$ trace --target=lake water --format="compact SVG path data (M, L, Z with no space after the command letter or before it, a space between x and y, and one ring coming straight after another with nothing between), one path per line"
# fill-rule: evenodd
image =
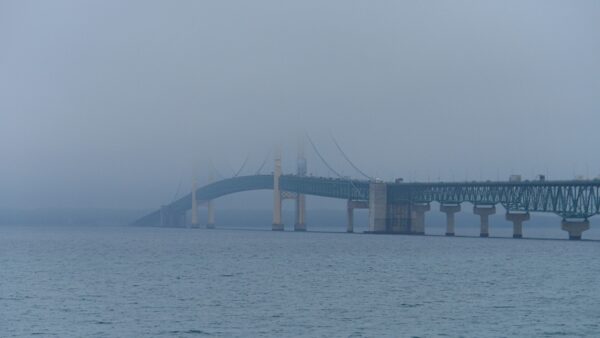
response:
M2 226L0 230L0 336L112 337L263 336L359 337L410 336L486 337L519 336L600 336L600 241L588 241L451 238L440 236L395 236L314 232L302 233L249 230L223 230L123 227Z

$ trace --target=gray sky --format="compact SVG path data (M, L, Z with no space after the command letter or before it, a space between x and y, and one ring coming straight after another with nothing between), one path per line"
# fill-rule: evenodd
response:
M505 179L511 172L532 175L545 172L552 179L572 178L576 174L595 176L600 174L599 140L600 110L600 1L93 1L0 1L0 207L153 207L171 198L182 178L187 190L194 166L200 181L205 179L210 157L223 174L230 174L250 154L248 174L253 172L276 142L283 144L286 171L294 169L296 135L307 130L332 164L346 175L358 176L344 161L330 139L332 133L357 165L372 175L388 179L399 176L414 180ZM330 175L308 147L309 172Z

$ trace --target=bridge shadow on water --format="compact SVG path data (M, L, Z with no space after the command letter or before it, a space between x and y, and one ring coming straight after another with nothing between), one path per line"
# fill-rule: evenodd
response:
M197 228L192 230L217 231L237 231L281 233L290 234L298 234L298 235L314 233L327 234L350 235L363 235L386 236L424 237L437 237L446 238L450 240L453 238L461 238L485 240L501 240L524 241L559 241L582 242L596 242L600 243L600 239L584 239L572 241L564 238L552 238L530 237L516 238L504 236L499 236L483 237L471 235L460 235L448 236L441 234L425 234L423 235L383 233L357 232L349 233L341 231L316 230L298 231L289 230L287 231L274 231L270 229L237 227L219 227L221 228L209 229Z

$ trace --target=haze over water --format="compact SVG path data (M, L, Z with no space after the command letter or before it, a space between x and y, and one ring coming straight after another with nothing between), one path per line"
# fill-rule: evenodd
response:
M295 172L295 146L298 133L308 132L332 167L343 175L362 177L345 162L328 135L333 134L355 164L368 175L388 180L402 177L409 181L505 180L513 173L530 180L543 173L550 180L600 176L600 159L597 154L600 101L600 4L597 0L563 1L519 0L497 1L379 1L375 3L343 0L282 2L277 0L239 1L166 1L144 0L83 2L74 0L35 2L5 0L0 2L0 148L4 165L0 167L0 207L125 208L147 209L170 201L180 181L188 192L194 175L202 186L206 182L212 163L225 176L231 176L249 156L244 174L253 174L276 144L284 147L283 172ZM308 148L308 173L335 177ZM270 160L264 172L273 170ZM243 198L243 203L252 203L253 198Z

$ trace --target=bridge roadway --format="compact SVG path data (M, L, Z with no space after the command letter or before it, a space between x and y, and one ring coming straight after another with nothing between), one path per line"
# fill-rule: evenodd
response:
M506 219L514 223L514 237L518 238L522 236L522 223L529 219L529 212L544 212L555 213L563 218L562 226L564 230L568 231L571 239L581 239L581 233L589 228L588 218L600 212L600 180L546 181L496 182L461 182L405 183L375 182L363 180L291 175L281 175L278 180L281 194L300 194L342 199L348 200L349 216L350 222L352 209L356 207L368 207L370 211L369 228L371 232L391 232L420 234L424 233L424 213L430 209L429 203L435 201L441 203L440 211L447 213L447 235L454 235L454 213L459 212L461 203L468 202L474 205L474 213L481 216L481 237L488 237L488 216L495 213L495 205L500 204L507 210ZM246 191L274 189L274 175L253 175L228 178L196 189L196 198L200 201L209 201L225 195ZM180 217L193 207L191 193L136 221L135 225L166 225L165 215L177 215L175 223L181 223ZM348 230L352 231L350 224Z

